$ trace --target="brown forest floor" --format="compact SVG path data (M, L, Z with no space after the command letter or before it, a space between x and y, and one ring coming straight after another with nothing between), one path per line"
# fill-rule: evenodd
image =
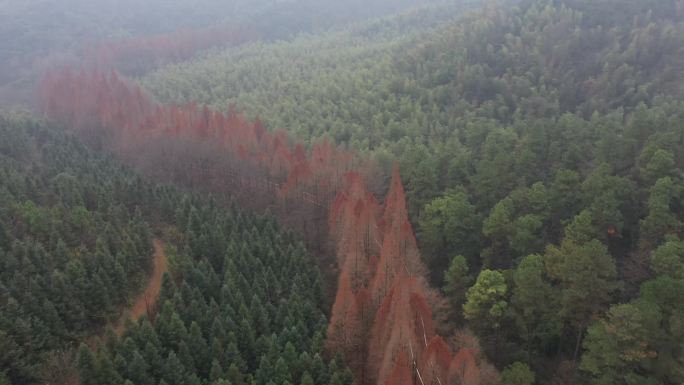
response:
M117 335L121 335L124 330L124 326L126 318L136 320L149 312L156 302L160 293L163 274L167 271L167 257L165 253L163 242L156 237L153 241L154 251L154 262L153 272L144 291L137 296L131 308L125 310L115 328Z

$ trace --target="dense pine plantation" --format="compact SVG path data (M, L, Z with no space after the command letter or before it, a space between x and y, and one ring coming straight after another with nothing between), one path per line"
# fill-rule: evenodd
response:
M82 385L121 384L166 384L171 385L192 384L351 384L351 373L333 360L329 366L322 356L326 319L321 310L322 298L318 274L305 250L291 235L278 230L273 218L249 215L236 208L224 210L212 204L186 198L174 202L176 223L182 230L182 245L173 260L172 274L165 277L159 302L160 310L153 325L145 318L128 328L121 338L110 339L97 357L85 347L80 350L79 363Z
M27 384L58 377L62 365L68 364L70 357L69 349L80 340L101 330L107 322L115 319L131 294L139 289L151 267L151 231L139 206L144 205L145 190L141 181L113 162L86 150L81 144L31 119L18 115L1 115L0 123L0 383Z
M348 384L350 373L340 364L322 358L326 321L322 310L323 302L318 273L304 247L289 234L280 231L272 218L250 215L234 207L225 210L214 203L145 182L112 160L92 152L72 138L33 119L14 114L0 118L1 189L0 246L0 384L63 383L74 377L73 366L77 362L81 384L197 384L250 384L285 383ZM129 322L119 338L108 325L116 321L129 298L140 290L151 268L152 227L170 241L171 275L165 275L154 324L145 316L138 322ZM79 342L104 332L104 338L93 351L83 345L76 355Z
M273 44L254 43L160 70L143 79L142 84L165 102L197 101L222 110L232 104L260 118L269 129L285 128L307 141L323 136L374 155L385 166L392 157L399 160L412 216L433 282L443 287L449 301L447 321L453 326L471 325L491 359L501 368L520 360L531 366L543 383L587 380L599 383L679 383L684 379L678 320L683 305L675 296L661 301L658 290L679 290L682 264L681 242L684 201L682 177L684 146L684 111L681 74L684 8L680 2L526 1L517 6L491 5L465 15L449 14L449 8L435 8L361 24L327 34ZM637 338L621 332L630 328L650 330ZM663 270L663 259L674 265Z

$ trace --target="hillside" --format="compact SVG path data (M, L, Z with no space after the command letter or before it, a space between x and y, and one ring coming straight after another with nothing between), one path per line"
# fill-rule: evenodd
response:
M1 189L0 257L0 384L67 383L74 375L77 360L81 384L122 384L125 379L137 383L192 384L221 376L239 384L252 378L268 378L274 373L298 381L302 376L348 383L343 366L322 359L323 338L326 325L318 273L306 250L288 233L279 230L273 219L245 213L237 207L219 208L216 203L144 181L112 159L89 150L72 137L29 117L4 114L0 120ZM171 274L164 276L159 302L148 303L156 322L144 315L140 320L124 325L122 336L117 338L112 329L127 303L140 293L152 268L152 232L166 237ZM94 353L83 345L76 360L75 347L95 335L104 335L101 345Z
M144 201L135 202L135 196L141 196L141 181L116 164L90 152L77 142L50 130L38 122L21 116L3 115L0 119L0 151L2 166L2 191L0 244L1 264L0 285L2 295L0 325L3 373L14 383L35 383L41 376L50 375L49 369L58 367L68 345L103 328L107 321L115 318L126 301L142 284L151 268L152 235L148 224L138 208Z
M549 359L567 358L553 378L572 377L572 362L579 360L585 328L612 304L635 300L651 281L661 276L652 264L664 247L673 248L681 235L682 207L682 76L682 6L676 2L624 2L615 13L615 2L559 1L527 1L516 7L492 6L451 19L438 12L413 13L363 24L322 36L304 37L290 43L252 44L159 70L143 79L141 83L163 101L179 103L191 100L223 110L232 104L260 118L268 129L283 128L310 143L320 136L372 154L386 167L393 157L400 162L411 215L433 281L452 293L451 318L455 324L469 319L489 354L499 365L519 359L529 361L544 378ZM460 309L475 291L467 288L477 278L478 285L500 285L496 304L507 304L495 322L487 311L490 302ZM594 367L589 363L596 349L609 349L587 339L585 368L597 376L615 365L649 371L652 363L646 358ZM588 269L597 275L583 276L575 269ZM670 303L660 311L674 311L679 305ZM555 300L535 301L538 294ZM605 323L598 323L589 329L593 333Z
M41 75L52 66L67 62L76 63L88 57L88 51L94 44L117 45L123 42L126 47L137 47L136 54L157 63L178 61L153 56L159 47L182 42L183 48L173 47L174 55L192 45L192 51L201 51L214 46L223 47L230 44L217 37L216 29L249 30L249 38L271 40L289 39L293 34L324 30L332 26L387 14L438 0L374 0L338 2L327 0L293 0L283 1L261 0L200 1L176 0L119 1L109 0L88 1L84 0L2 0L0 4L0 34L4 38L0 43L0 107L34 105L33 90ZM126 60L139 61L138 57L131 55ZM179 55L184 60L191 56Z
M542 181L548 188L561 170L577 172L580 183L602 163L608 163L609 172L636 181L638 171L658 137L676 134L682 83L677 70L681 58L681 22L670 2L650 13L644 13L628 26L617 26L608 19L601 25L581 13L583 9L596 13L595 7L578 1L563 5L529 3L519 8L490 8L458 18L439 8L363 24L320 37L302 37L290 43L250 44L180 65L166 67L146 77L141 84L161 100L174 103L195 102L223 110L232 104L250 116L258 116L269 129L283 128L310 143L323 136L356 149L373 152L387 168L389 156L400 160L414 220L418 221L433 199L451 189L464 188L478 214L485 217L494 205L516 190ZM478 253L483 243L453 245L445 251L425 238L426 246L436 248L435 254ZM681 142L670 140L669 150L678 166ZM560 214L551 224L556 228L573 213ZM647 122L665 119L657 124L662 133L654 133ZM628 232L631 246L636 229L632 228ZM434 218L426 213L425 225ZM431 32L427 25L440 25Z
M44 122L17 112L0 117L0 303L0 385L49 383L95 385L428 385L681 385L684 381L684 157L684 0L669 0L371 1L336 2L308 0L207 3L197 9L186 9L184 0L141 6L140 12L158 25L106 15L108 0L78 9L101 21L103 37L122 27L126 38L97 39L68 61L50 65L35 91ZM82 38L52 36L74 48ZM41 45L19 46L30 53Z

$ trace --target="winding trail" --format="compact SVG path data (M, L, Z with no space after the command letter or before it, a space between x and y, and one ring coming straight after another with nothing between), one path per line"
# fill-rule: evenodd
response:
M124 326L126 318L136 320L145 314L149 315L160 294L163 274L167 271L167 257L164 250L164 245L162 240L156 238L153 240L154 254L154 262L153 272L144 291L137 296L131 308L125 311L117 323L115 330L117 335L122 335L124 331Z

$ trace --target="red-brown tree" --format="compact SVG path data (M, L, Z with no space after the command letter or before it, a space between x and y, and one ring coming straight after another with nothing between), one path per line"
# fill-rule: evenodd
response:
M425 384L440 383L479 384L482 377L473 349L461 349L454 357L442 338L435 335L431 308L428 304L429 291L424 279L425 271L409 219L405 194L398 165L394 165L390 184L383 206L369 190L363 171L353 166L369 162L354 160L353 154L324 140L314 143L310 150L288 137L284 131L269 132L259 120L250 122L232 106L224 113L193 104L165 106L158 103L139 87L114 72L77 71L67 68L47 73L41 85L40 94L45 114L50 118L98 139L102 146L159 178L243 197L246 204L263 201L263 207L281 207L286 214L298 209L310 216L315 210L327 211L330 236L333 241L339 273L337 291L328 329L328 349L343 354L360 384Z

